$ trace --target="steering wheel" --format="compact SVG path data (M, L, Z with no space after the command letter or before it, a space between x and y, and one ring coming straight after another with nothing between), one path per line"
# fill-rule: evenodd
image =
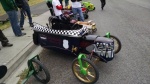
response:
M53 17L49 17L48 21L49 19L49 26L52 27L52 23Z
M79 28L79 25L76 23L71 26L71 30L74 30Z

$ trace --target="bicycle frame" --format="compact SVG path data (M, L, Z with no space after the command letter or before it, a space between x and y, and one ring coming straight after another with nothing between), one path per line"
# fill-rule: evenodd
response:
M35 59L40 60L39 55L37 55L35 56L29 60L28 59L28 63L29 67L28 65L29 70L27 76L26 74L26 78L22 81L22 84L25 84L28 79L36 72L34 67L32 63L32 59Z

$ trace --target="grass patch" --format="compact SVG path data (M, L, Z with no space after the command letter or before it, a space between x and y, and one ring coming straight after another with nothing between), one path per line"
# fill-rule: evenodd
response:
M10 27L10 22L8 21L4 23L5 24L0 23L0 29L3 30L9 27Z
M17 84L21 84L24 79L25 79L27 74L28 74L29 69L24 69L21 74L20 74L16 77L20 77L20 78Z
M29 5L32 6L45 1L46 0L29 0ZM0 22L0 29L2 29L2 30L7 28L10 27L10 23L9 22L5 22L5 24L1 24ZM0 16L4 15L5 14L7 13L3 10L1 3L0 4Z
M1 16L6 13L3 9L1 3L0 5L0 16Z
M32 6L34 5L42 2L46 0L29 0L29 5Z
M46 0L29 0L29 4L30 6L35 5L44 1ZM0 4L0 16L6 14L6 13L3 9L1 3Z

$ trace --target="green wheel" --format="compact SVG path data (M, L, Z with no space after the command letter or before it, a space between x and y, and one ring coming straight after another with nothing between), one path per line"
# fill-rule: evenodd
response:
M81 60L83 65L85 65L86 62L87 66L83 66L83 68L87 73L88 74L84 75L81 73L80 66L78 62L78 61L77 57L76 60L75 58L72 64L72 69L73 73L78 80L86 84L92 84L96 82L97 82L97 81L99 78L99 73L97 68L94 64L93 62L86 58L82 58Z
M36 79L42 83L46 84L47 83L50 81L50 75L48 70L40 61L36 59L32 59L31 62L32 60L32 64L35 70L35 73L34 71L33 75ZM29 61L28 63L29 68L30 66Z

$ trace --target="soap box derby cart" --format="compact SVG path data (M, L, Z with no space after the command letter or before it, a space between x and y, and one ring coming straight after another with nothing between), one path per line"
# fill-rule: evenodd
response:
M96 9L94 5L95 4L93 4L90 2L82 2L82 6L84 7L89 11L95 10Z
M79 27L81 28L68 30L64 29L55 29L56 26L44 26L37 23L34 23L33 32L34 30L33 37L33 41L35 45L41 45L42 47L47 49L54 50L57 52L62 52L68 54L70 54L74 56L79 56L73 61L72 65L72 69L73 73L78 80L84 83L89 84L95 83L98 79L99 77L99 73L97 68L94 63L98 62L96 61L101 61L106 62L110 61L114 58L114 54L118 53L121 49L121 43L118 38L114 36L109 33L102 37L98 35L90 35L89 33L89 29L84 26Z

